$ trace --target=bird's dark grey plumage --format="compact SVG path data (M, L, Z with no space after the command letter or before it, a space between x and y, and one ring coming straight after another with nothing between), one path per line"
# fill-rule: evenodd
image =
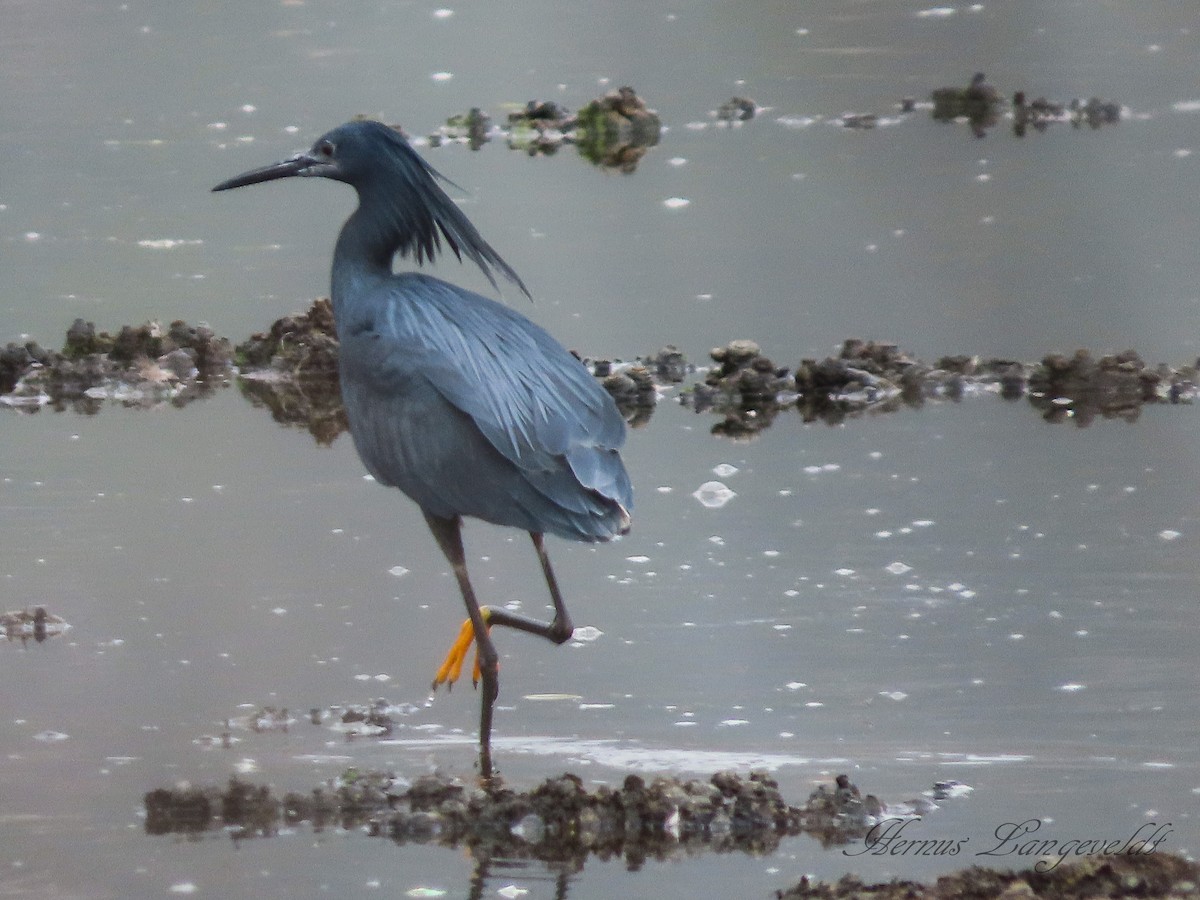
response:
M495 286L497 272L529 294L523 283L439 186L440 176L397 132L377 122L357 120L326 133L308 151L221 183L216 191L292 176L319 176L348 183L358 191L359 205L343 227L334 252L331 295L338 337L342 395L355 445L367 469L382 484L398 487L417 503L455 571L474 629L482 681L481 770L491 774L490 737L492 707L498 687L495 652L486 629L492 624L508 625L562 643L572 628L541 541L544 532L581 541L606 540L628 529L633 490L618 453L626 427L612 400L580 362L530 319L497 302L425 274L392 272L394 256L411 257L420 265L433 260L444 248L477 264ZM548 625L497 609L480 611L467 575L459 528L464 515L525 530L532 536L555 606L555 620Z

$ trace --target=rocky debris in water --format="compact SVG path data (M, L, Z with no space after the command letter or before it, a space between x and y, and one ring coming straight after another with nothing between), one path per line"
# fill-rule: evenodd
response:
M338 345L331 303L326 297L315 301L305 314L285 316L275 321L267 332L256 334L236 347L236 357L240 375L239 386L253 404L269 408L274 419L282 424L304 426L323 446L331 443L349 427L341 401L338 371Z
M1090 424L1098 414L1111 418L1136 419L1143 405L1158 402L1179 402L1194 395L1197 382L1197 365L1177 372L1164 364L1150 369L1133 349L1095 359L1083 348L1069 357L1061 354L1048 354L1029 374L1028 387L1031 401L1049 421L1061 421L1072 417L1080 427Z
M226 731L237 729L249 730L259 734L276 731L286 733L291 725L297 722L286 707L280 708L270 705L266 705L247 714L226 720Z
M1014 93L1012 101L1014 134L1022 138L1030 127L1039 132L1045 131L1051 123L1067 120L1066 108L1063 104L1050 101L1040 96L1032 100L1028 100L1024 91L1018 91Z
M347 738L363 737L390 737L397 723L386 700L378 700L368 706L352 706L342 711L338 717L338 730L346 734Z
M1115 101L1107 101L1096 97L1092 97L1087 100L1075 99L1070 102L1069 106L1071 123L1075 128L1085 124L1093 129L1097 129L1104 125L1119 123L1121 116L1121 105Z
M488 114L477 107L473 107L465 114L448 117L446 124L428 136L431 147L439 147L446 143L464 143L473 151L477 151L486 143L490 141L492 133L491 118Z
M668 384L678 384L683 382L686 377L693 369L688 363L683 353L678 350L674 345L667 345L655 353L644 357L641 362L659 383Z
M146 834L197 836L220 829L235 841L270 836L306 823L316 834L334 828L388 838L396 842L466 847L477 861L537 859L555 867L568 862L578 872L591 854L601 860L620 859L633 871L649 859L664 860L710 851L761 855L775 851L784 835L811 834L834 846L862 840L870 827L894 811L841 776L834 787L820 786L802 808L788 805L781 797L775 781L764 773L717 772L708 781L660 777L649 781L631 774L620 787L586 788L579 777L569 773L550 778L528 792L509 789L498 779L474 786L442 774L428 774L411 781L387 772L351 770L309 791L277 795L268 787L232 778L224 788L185 785L148 791L143 798ZM1120 855L1100 855L1014 872L973 867L943 876L931 885L902 881L868 885L851 874L832 884L805 880L775 896L781 900L841 900L877 898L1035 898L1200 897L1200 867L1169 853L1132 852Z
M59 410L69 407L82 413L95 413L107 399L129 406L150 406L167 400L178 406L211 393L216 385L224 384L231 371L231 352L228 340L216 337L207 326L191 326L181 321L172 322L165 331L156 321L137 326L125 326L115 335L97 331L94 324L77 318L68 330L62 351L48 351L32 341L22 345L10 342L0 353L0 397L6 405L36 409L46 405Z
M745 97L735 96L721 105L716 111L715 115L719 122L730 123L734 124L751 120L756 116L760 108L754 100Z
M965 118L976 136L983 137L988 128L996 124L1004 102L998 91L986 82L984 73L977 72L966 87L945 87L932 90L931 97L933 105L932 116L937 121L949 121Z
M659 389L678 384L693 370L682 353L674 345L667 345L655 353L640 357L632 363L603 359L580 359L614 399L621 413L631 427L640 427L648 422L658 401Z
M752 340L733 340L722 347L714 348L709 355L718 365L705 376L705 385L738 394L746 406L773 400L780 391L788 389L787 369L776 366L771 360L761 353L759 345Z
M285 316L275 321L266 333L257 333L236 347L236 361L242 373L270 370L292 377L305 378L337 378L338 346L331 302L328 298L318 298L304 314Z
M621 87L589 102L576 113L553 101L532 100L523 108L508 115L508 144L510 148L524 150L531 155L553 155L561 146L575 144L581 156L598 166L617 169L624 173L632 173L647 150L657 144L662 130L661 119L631 87Z
M602 379L601 384L612 397L622 415L632 427L639 427L647 422L656 404L657 393L654 381L649 371L642 365L634 365L608 375Z
M552 155L565 144L574 142L574 132L578 125L578 118L567 108L553 101L532 100L520 110L508 113L508 144L510 148L524 150L530 155Z
M767 427L781 408L781 395L792 388L787 369L778 367L761 353L759 345L752 340L738 339L710 351L710 356L717 365L707 372L703 381L680 399L691 404L697 412L712 409L726 414L726 420L713 428L713 433L735 438L750 437Z
M658 143L662 126L660 118L631 87L622 87L586 104L578 111L575 141L581 155L597 166L616 169L625 174L631 174L647 151Z
M32 612L28 610L10 611L0 615L0 626L9 642L20 640L24 645L31 638L39 644L48 638L61 635L71 627L62 617L47 612L44 607L38 606Z
M589 790L578 776L570 773L548 779L527 792L510 789L498 778L474 786L443 774L426 774L410 782L391 773L350 771L306 794L290 792L280 800L269 791L232 778L226 789L185 787L150 791L145 795L146 831L151 834L190 833L225 827L237 837L274 834L283 821L292 826L307 820L317 832L331 823L346 829L359 827L401 843L432 843L469 847L478 855L584 861L590 853L604 859L621 856L634 867L649 857L664 859L683 851L745 852L759 855L774 851L783 837L807 833L830 845L859 840L880 817L897 814L873 796L863 797L845 775L832 787L820 786L801 808L786 803L775 780L766 772L718 772L706 780L627 775L620 787L601 785ZM911 803L900 806L898 815L911 816Z
M1030 128L1043 133L1052 123L1067 122L1077 128L1085 124L1092 129L1119 123L1123 110L1119 103L1094 97L1087 100L1074 99L1067 103L1051 101L1042 96L1029 100L1025 91L1019 90L1012 95L1011 108L1014 135L1024 137ZM983 137L988 129L997 124L1006 102L997 90L986 82L983 73L977 73L967 87L947 87L935 89L931 94L933 118L939 121L965 119L977 137Z
M786 369L776 369L752 341L735 341L713 352L716 366L702 383L680 398L698 411L713 410L727 417L712 431L729 436L750 437L769 425L781 410L795 406L806 421L823 420L833 425L866 412L889 412L907 406L916 407L931 399L959 400L969 393L997 393L1009 401L1024 397L1051 422L1070 421L1083 428L1099 417L1135 420L1144 404L1192 402L1200 383L1200 362L1185 367L1147 366L1134 350L1095 359L1084 349L1069 357L1053 353L1034 365L998 358L983 360L976 356L947 355L930 364L905 354L894 343L848 339L837 356L802 360L789 380Z
M704 372L703 381L683 391L680 399L698 412L713 411L726 417L712 431L735 438L750 438L768 426L782 410L795 407L807 421L823 420L835 424L864 413L888 412L934 400L958 400L970 394L995 393L1010 401L1025 397L1050 422L1071 421L1083 427L1102 417L1135 421L1144 405L1191 403L1200 386L1200 361L1179 367L1147 365L1133 350L1097 357L1082 349L1073 355L1049 354L1037 363L957 354L926 363L903 352L894 343L850 338L835 357L801 360L793 372L770 361L753 340L735 340L712 351L714 366ZM123 328L116 336L97 332L93 324L78 319L68 331L63 352L47 351L34 342L8 345L0 354L0 403L20 408L68 408L95 413L106 398L137 406L166 401L179 405L208 394L232 372L230 342L206 329L175 321L165 333L155 324ZM240 389L254 404L268 407L278 422L305 426L320 443L331 443L347 426L338 384L338 347L330 302L317 299L306 313L284 317L236 347ZM669 346L634 361L582 360L611 394L631 426L646 423L660 395L696 371L675 347Z
M1016 872L972 867L939 877L933 885L897 880L867 885L854 875L846 875L836 883L812 882L806 877L789 890L776 892L777 900L947 900L967 897L977 900L1102 900L1106 898L1177 898L1200 897L1200 866L1173 854L1156 852L1142 854L1089 856L1078 861L1064 863L1048 870L1045 864Z
M863 130L868 130L876 127L879 122L879 116L873 113L857 113L849 112L843 114L840 121L843 126L847 128Z

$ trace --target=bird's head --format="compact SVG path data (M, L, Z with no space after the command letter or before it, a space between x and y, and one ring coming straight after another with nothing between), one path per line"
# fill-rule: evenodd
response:
M420 264L435 257L441 251L443 239L457 258L466 257L476 263L495 286L493 269L512 281L528 296L529 292L519 277L483 238L437 182L448 181L417 153L399 132L375 120L353 120L326 133L308 150L281 161L249 171L216 185L215 192L288 177L322 177L346 183L356 188L360 199L359 216L372 224L372 235L384 235L390 251L411 256Z
M253 169L219 184L211 190L221 191L288 177L323 177L358 186L370 179L372 173L396 169L418 171L429 169L398 132L378 122L367 120L359 120L347 123L326 133L316 140L309 150L297 153L281 161Z

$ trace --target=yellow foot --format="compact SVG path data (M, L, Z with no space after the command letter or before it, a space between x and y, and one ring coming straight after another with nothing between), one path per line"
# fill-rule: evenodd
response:
M464 622L457 637L436 674L431 687L435 690L443 683L447 685L447 691L459 679L468 649L475 643L475 632L471 621L468 617ZM477 686L481 676L478 657L478 647L476 647L472 678L473 685ZM485 623L490 619L489 612L487 607L480 607Z

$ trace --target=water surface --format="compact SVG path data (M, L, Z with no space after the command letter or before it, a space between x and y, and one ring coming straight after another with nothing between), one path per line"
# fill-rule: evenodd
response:
M498 145L425 151L463 189L467 213L530 285L537 302L507 297L580 352L627 358L674 342L694 361L733 337L754 337L781 366L831 352L848 335L888 339L925 358L962 351L1030 360L1052 350L1137 348L1151 362L1196 358L1197 21L1187 3L955 5L834 2L753 10L721 4L456 4L447 15L410 3L177 6L7 2L0 57L6 97L0 213L0 339L56 343L76 315L110 329L152 318L203 321L238 340L325 292L333 238L354 197L338 184L303 182L210 196L218 180L288 154L355 113L372 113L422 136L453 112L549 97L576 108L612 85L634 84L670 127L631 177L597 171L571 154L533 160ZM1174 823L1165 849L1198 850L1195 650L1197 585L1196 416L1191 408L1148 408L1135 424L1048 425L1026 404L984 397L825 426L785 414L755 442L732 443L668 395L647 427L631 432L626 457L639 494L635 530L617 545L550 547L577 623L603 632L597 640L557 649L504 634L497 752L506 777L526 786L563 770L614 783L627 774L770 765L795 802L840 771L887 799L905 799L948 777L976 788L922 822L918 836L969 838L974 852L1001 823L1040 817L1055 837L1126 837L1147 821ZM0 573L7 610L43 604L73 624L66 638L0 652L4 884L41 895L156 896L191 885L204 896L401 893L422 885L467 895L473 867L458 851L394 846L356 833L295 833L245 844L148 838L138 817L142 792L181 780L223 783L235 770L282 789L305 789L351 765L471 773L477 700L466 688L425 705L435 659L462 617L453 581L409 502L368 482L347 438L323 449L228 391L184 409L2 416ZM628 872L620 862L591 862L568 883L570 896L765 896L805 874L927 877L977 859L849 858L801 837L766 859L714 854ZM1127 118L1098 132L1061 125L1018 140L1002 125L981 140L919 112L861 133L831 122L847 110L895 116L894 103L983 70L1001 90L1121 100ZM212 748L225 720L267 703L302 711L382 697L418 707L394 742L351 744L311 724ZM541 580L525 537L476 524L466 532L473 574L486 599L542 609ZM532 865L488 877L485 896L509 884L553 897L554 877ZM741 128L717 128L709 112L736 93L768 108ZM712 509L691 494L716 479L737 495ZM438 275L484 290L479 274L442 263Z

